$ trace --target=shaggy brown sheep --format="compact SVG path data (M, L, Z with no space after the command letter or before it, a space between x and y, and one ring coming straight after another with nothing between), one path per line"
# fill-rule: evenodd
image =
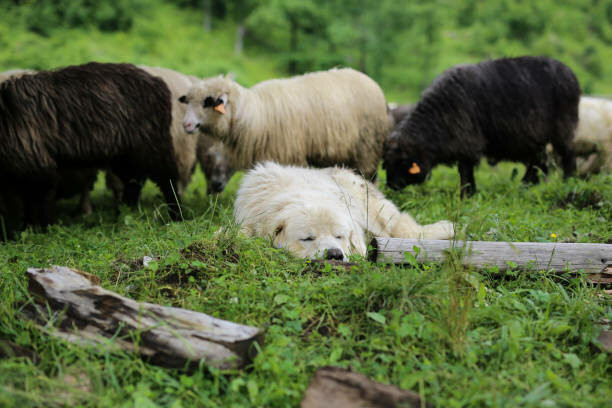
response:
M178 217L175 189L178 184L178 172L170 133L171 115L170 93L165 83L130 64L112 64L91 63L9 79L0 85L0 189L18 194L23 200L26 224L45 226L54 221L55 200L62 171L78 171L82 169L108 167L121 178L126 187L124 198L127 203L135 203L145 179L149 177L159 185L173 218Z

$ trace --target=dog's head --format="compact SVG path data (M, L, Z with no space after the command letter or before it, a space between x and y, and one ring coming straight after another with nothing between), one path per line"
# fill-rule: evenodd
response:
M318 258L347 261L349 255L356 253L366 255L365 231L351 219L349 213L333 207L318 204L316 205L291 205L281 210L276 218L272 235L274 246L281 248L285 248L300 257L313 259Z

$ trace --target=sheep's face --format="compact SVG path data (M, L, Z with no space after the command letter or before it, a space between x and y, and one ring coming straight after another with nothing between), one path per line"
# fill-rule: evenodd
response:
M193 133L199 131L212 134L217 137L223 139L229 132L233 107L231 95L231 91L233 82L228 78L220 76L204 80L192 86L187 93L179 98L179 102L187 104L187 107L183 122L183 127L187 133Z
M234 170L228 158L223 154L223 150L214 145L206 152L204 166L203 170L207 180L207 190L209 194L214 193L221 193L234 173Z
M410 184L419 184L424 182L431 170L429 162L425 159L418 146L412 146L408 143L402 143L398 133L394 132L384 143L383 152L383 167L386 171L387 175L387 185L394 190L398 190Z

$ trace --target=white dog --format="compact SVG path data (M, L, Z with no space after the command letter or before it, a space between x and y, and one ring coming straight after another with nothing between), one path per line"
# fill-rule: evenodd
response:
M270 237L276 247L286 248L298 256L306 258L324 257L328 259L345 260L353 253L367 255L366 230L377 236L436 239L448 239L454 235L454 225L448 221L441 221L434 224L421 226L408 213L403 213L372 184L350 170L338 167L319 169L284 166L271 162L264 162L245 174L235 202L234 215L236 222L241 224L241 231L248 236Z

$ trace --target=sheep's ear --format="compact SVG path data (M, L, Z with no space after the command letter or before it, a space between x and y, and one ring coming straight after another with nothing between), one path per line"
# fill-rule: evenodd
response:
M188 103L187 100L186 95L182 95L182 96L178 98L178 101L183 104L187 104Z
M226 114L226 111L224 103L220 103L220 104L215 106L214 109L216 111L222 114Z
M411 174L419 174L421 171L421 169L419 165L415 162L413 162L412 165L408 171Z

